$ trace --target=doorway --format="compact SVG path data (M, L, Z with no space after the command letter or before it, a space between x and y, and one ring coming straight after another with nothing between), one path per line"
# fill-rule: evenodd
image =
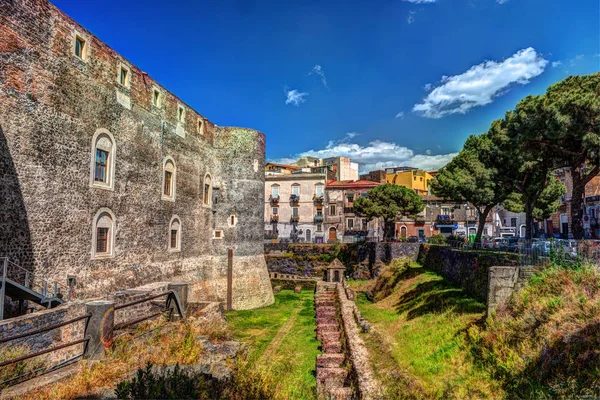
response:
M335 242L337 239L337 234L336 229L335 227L331 227L329 230L329 234L328 239L329 242Z
M312 238L311 237L311 231L312 230L308 229L306 231L306 242L310 243Z

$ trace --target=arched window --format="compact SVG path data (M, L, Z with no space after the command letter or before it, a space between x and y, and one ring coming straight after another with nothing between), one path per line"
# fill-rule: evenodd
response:
M212 201L212 179L210 175L211 174L206 174L204 179L203 192L203 203L206 205L211 205Z
M228 223L229 227L234 227L236 226L238 221L237 217L233 214L229 216Z
M175 200L176 178L176 168L174 160L170 157L166 157L163 163L163 172L162 197L164 200L173 201Z
M323 197L324 192L323 191L324 185L320 184L316 184L315 187L315 197L318 198L319 198Z
M274 185L271 185L271 198L274 199L279 199L279 193L280 185L276 184L272 184Z
M179 219L177 216L173 216L170 222L169 227L169 251L181 251L181 224Z
M101 208L96 214L93 221L92 242L92 258L97 259L113 257L114 253L115 221L114 215L110 209L106 208Z
M114 174L115 166L116 144L113 136L107 129L98 129L94 135L92 140L91 163L90 174L91 182L91 186L110 190L114 190Z

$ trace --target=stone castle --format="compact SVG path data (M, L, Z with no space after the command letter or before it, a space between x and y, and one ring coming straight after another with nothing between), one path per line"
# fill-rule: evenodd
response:
M162 280L191 282L190 299L224 300L226 296L228 249L233 249L233 307L239 309L259 307L272 303L273 297L263 251L265 135L251 129L216 126L46 0L10 0L0 2L0 255L33 272L36 277L73 284L78 297L98 296L110 291Z

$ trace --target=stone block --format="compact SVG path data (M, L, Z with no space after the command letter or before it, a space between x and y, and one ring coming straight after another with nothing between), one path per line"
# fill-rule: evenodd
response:
M323 354L317 355L316 362L316 368L338 368L342 366L345 360L345 355L341 353L332 353L330 354Z
M338 340L324 340L322 343L322 348L324 353L329 354L337 354L342 352L342 345L340 341Z
M295 287L294 292L297 293L301 293L302 289L302 287L303 286L299 285Z
M346 370L342 368L317 368L316 374L317 382L324 386L325 390L329 390L334 388L343 387L348 374Z
M276 293L280 292L282 288L282 287L278 285L279 286L275 286L273 290Z

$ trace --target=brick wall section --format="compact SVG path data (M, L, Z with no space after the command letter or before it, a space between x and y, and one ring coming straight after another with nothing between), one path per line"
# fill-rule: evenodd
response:
M273 303L273 298L262 250L264 211L263 207L265 136L252 129L217 127L116 52L45 0L0 1L0 254L35 272L37 276L66 282L67 275L76 275L78 296L94 296L166 279L192 282L190 300L225 300L227 248L234 248L234 308L253 308ZM90 165L93 135L102 127L115 137L116 147L114 191L90 187ZM104 206L116 215L114 258L95 260L91 258L93 216ZM174 202L162 200L162 164L166 156L174 158L177 170ZM181 218L181 252L168 252L169 223L174 214ZM202 199L204 176L211 174L217 204L212 208L204 206ZM86 61L79 60L72 51L76 31L86 40L90 50ZM120 62L130 67L131 88L124 88L116 81ZM151 105L152 89L157 86L164 95L160 109ZM185 107L185 123L177 125L177 105ZM224 239L213 239L213 230L223 230ZM238 218L235 227L227 223L231 214ZM203 122L202 132L197 132L196 124L199 117Z

